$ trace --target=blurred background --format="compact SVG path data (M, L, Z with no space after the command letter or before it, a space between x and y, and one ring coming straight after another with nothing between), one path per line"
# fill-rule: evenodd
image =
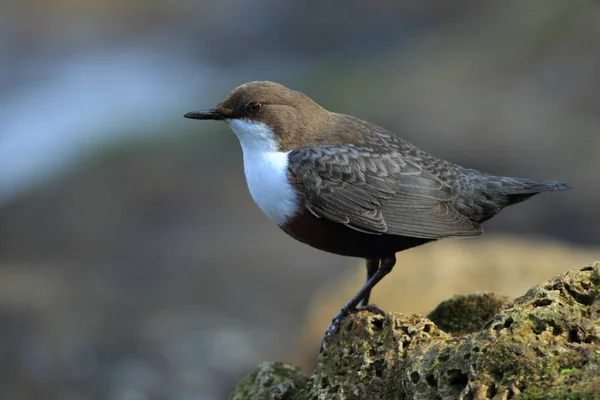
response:
M455 162L497 174L569 181L574 190L540 196L509 209L487 224L484 238L436 243L398 255L398 267L372 299L392 311L426 313L449 295L490 289L512 297L560 272L600 258L600 213L597 206L600 189L600 3L592 0L478 1L299 1L187 0L127 1L8 0L0 6L0 395L1 399L224 399L240 377L264 359L278 359L312 368L320 337L331 317L364 280L362 261L323 253L289 239L257 209L246 190L238 141L224 124L183 120L184 112L216 105L237 85L250 80L273 80L304 92L329 109L362 117L385 127L426 150Z

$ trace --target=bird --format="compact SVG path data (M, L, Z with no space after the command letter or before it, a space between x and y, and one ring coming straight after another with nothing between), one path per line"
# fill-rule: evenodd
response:
M225 121L238 138L242 148L244 171L250 195L265 215L294 239L313 247L334 254L366 259L366 282L333 318L324 338L334 335L343 318L359 309L381 310L369 303L371 291L396 265L396 253L440 239L478 236L483 232L481 224L494 216L506 207L524 201L539 193L569 189L570 185L564 182L499 176L464 167L429 154L382 127L353 116L329 111L304 94L271 81L251 81L236 87L227 98L210 109L185 113L187 119Z

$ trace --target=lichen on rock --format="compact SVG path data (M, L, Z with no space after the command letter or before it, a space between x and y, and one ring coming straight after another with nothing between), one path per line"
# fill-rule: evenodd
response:
M264 365L241 382L231 398L307 400L344 399L474 399L600 399L600 262L579 270L570 271L531 289L524 295L507 303L485 324L476 329L471 325L478 317L471 319L471 323L454 330L460 335L451 335L443 331L429 319L418 315L388 314L384 316L361 312L345 318L336 334L327 343L313 374L306 380L300 372L281 365L265 374ZM485 294L460 298L446 305L446 310L465 304L478 305L474 309L489 312L492 296ZM252 397L236 397L236 393L252 393ZM448 320L435 318L443 327ZM465 334L465 326L474 332Z

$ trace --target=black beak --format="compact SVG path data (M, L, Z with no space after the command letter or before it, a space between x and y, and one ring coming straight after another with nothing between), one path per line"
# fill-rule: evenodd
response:
M185 118L203 120L222 120L224 119L222 115L213 108L212 109L200 111L195 111L189 112L184 115Z

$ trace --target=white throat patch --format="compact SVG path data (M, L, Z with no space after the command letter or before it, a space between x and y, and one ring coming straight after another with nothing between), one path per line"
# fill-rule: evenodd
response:
M279 151L273 132L266 124L234 119L230 119L226 121L239 139L243 151L244 169L248 187L252 197L261 210L273 221L281 226L298 211L298 196L296 191L290 183L287 176L288 162L288 153Z

